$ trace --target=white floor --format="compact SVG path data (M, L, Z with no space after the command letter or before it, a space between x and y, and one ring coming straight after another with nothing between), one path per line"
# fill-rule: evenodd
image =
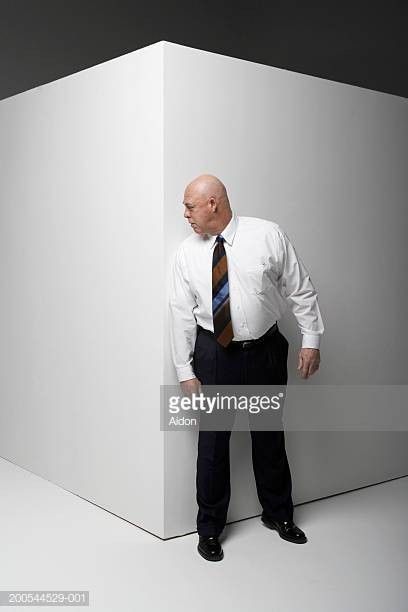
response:
M222 537L225 559L216 563L207 562L197 554L197 534L164 541L143 531L76 496L4 460L0 460L1 503L0 508L0 590L90 590L90 609L111 612L176 610L183 612L219 611L272 612L406 612L408 608L408 477L402 478L296 507L294 519L310 539L304 546L285 542L261 524L259 518L245 520L227 526ZM42 606L34 610L51 610Z

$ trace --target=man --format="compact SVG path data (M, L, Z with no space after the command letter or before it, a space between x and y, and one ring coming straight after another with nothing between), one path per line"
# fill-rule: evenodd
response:
M237 216L231 209L225 186L216 176L206 174L199 176L187 185L184 194L184 215L194 231L178 248L173 267L170 295L170 320L172 356L183 394L199 393L201 384L287 384L287 366L288 342L278 329L277 323L289 303L302 334L302 344L298 357L298 371L305 380L318 370L320 361L320 338L324 330L315 290L306 269L284 231L274 222L256 218ZM200 431L198 438L197 470L196 477L198 512L197 517L198 551L206 560L217 561L223 559L223 551L218 539L225 526L230 497L229 444L231 431ZM306 543L305 533L293 522L292 481L285 446L284 433L282 429L269 431L251 431L253 466L258 496L263 509L262 520L267 527L277 530L280 536L289 542Z

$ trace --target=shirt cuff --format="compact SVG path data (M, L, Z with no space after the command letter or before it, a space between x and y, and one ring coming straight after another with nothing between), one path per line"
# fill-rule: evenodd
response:
M196 376L190 364L185 366L179 367L176 368L177 377L179 382L183 382L183 381L191 379L196 378Z
M302 334L302 348L312 348L319 349L320 345L320 334Z

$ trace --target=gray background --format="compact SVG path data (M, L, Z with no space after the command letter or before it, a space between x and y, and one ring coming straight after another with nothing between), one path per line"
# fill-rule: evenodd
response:
M181 0L174 2L159 0L0 0L0 99L105 61L161 40L166 40L201 49L376 90L408 96L408 55L407 51L408 5L405 0L356 0L349 2L318 0L311 2L297 2L286 0Z

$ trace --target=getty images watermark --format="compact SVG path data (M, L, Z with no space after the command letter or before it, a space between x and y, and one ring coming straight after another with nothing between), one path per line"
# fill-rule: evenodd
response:
M198 394L193 392L191 396L181 396L174 395L169 398L169 412L172 414L177 414L182 410L191 410L195 411L199 410L208 414L212 414L214 410L246 410L250 413L258 413L262 410L279 410L281 407L281 403L284 393L280 392L276 395L270 397L265 395L261 396L257 395L248 397L244 395L238 396L233 396L223 395L218 391L215 396L207 396L202 392ZM176 419L172 420L176 425Z
M276 430L311 431L408 431L408 385L316 385L308 383L289 385L201 385L197 391L190 394L183 393L179 385L161 385L161 412L160 425L162 431L207 430Z
M162 387L162 410L161 427L165 430L175 430L193 429L197 427L207 430L228 430L232 428L246 430L254 426L258 429L268 429L272 426L282 428L281 418L285 394L285 386L274 386L262 387L246 385L232 386L207 385L200 387L198 392L194 392L189 395L182 393L180 386ZM257 422L253 421L256 414Z

